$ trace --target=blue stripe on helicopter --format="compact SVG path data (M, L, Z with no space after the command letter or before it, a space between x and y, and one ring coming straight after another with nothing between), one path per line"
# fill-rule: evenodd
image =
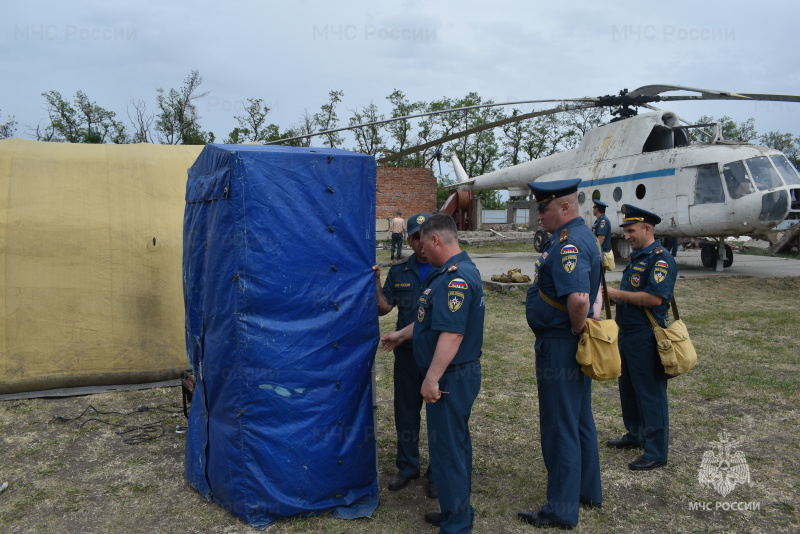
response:
M590 180L584 180L578 187L590 187L609 184L627 182L651 178L654 178L675 175L676 170L674 168L655 171L637 173L613 177Z

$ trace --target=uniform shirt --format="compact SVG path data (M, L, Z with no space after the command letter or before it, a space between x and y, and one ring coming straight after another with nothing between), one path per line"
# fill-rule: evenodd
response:
M641 291L664 298L663 303L650 309L656 320L663 328L666 324L666 316L673 293L677 274L677 267L674 259L661 245L661 241L657 240L652 244L639 251L632 251L630 262L624 269L620 284L620 290L636 292ZM651 326L641 307L618 301L617 305L616 322L622 327L634 328Z
M536 260L533 284L528 291L526 305L526 317L529 325L537 336L561 337L572 333L568 312L559 310L540 297L540 292L566 307L568 294L578 292L589 293L590 303L594 301L599 290L601 275L601 264L600 253L596 238L581 217L577 217L564 225L552 235L546 243L540 258ZM590 306L589 317L593 314Z
M596 237L605 236L604 242L602 244L602 249L603 253L611 251L611 228L609 219L605 214L601 214L596 220L593 227L593 232Z
M481 278L479 271L466 252L461 252L451 258L428 278L427 287L419 297L413 339L413 350L418 367L428 368L431 364L441 331L464 335L459 348L450 365L458 365L479 359L483 338L485 305Z
M411 254L406 261L392 266L389 271L382 289L383 294L388 304L397 307L398 315L396 328L401 329L414 322L417 316L417 302L422 291L423 279L420 273L420 265L415 254ZM430 277L436 269L430 265L427 273ZM412 341L408 341L403 344L411 346Z

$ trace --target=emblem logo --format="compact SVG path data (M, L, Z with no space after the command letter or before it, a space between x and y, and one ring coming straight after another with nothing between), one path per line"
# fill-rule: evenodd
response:
M448 294L448 305L451 311L452 312L456 312L461 307L463 303L465 298L464 293L457 291L449 291Z
M429 295L431 291L431 290L432 289L428 288L423 291L423 295Z
M425 309L421 306L419 307L418 308L418 318L417 316L418 322L423 322L425 315Z
M468 285L466 281L462 278L454 278L449 282L448 287L449 288L465 289L464 290L468 289Z
M632 274L630 279L631 285L635 287L639 287L641 282L641 278L640 274L636 273Z
M666 271L663 269L656 269L653 274L654 278L657 283L660 283L664 281L666 277Z
M654 266L658 268L668 269L668 264L667 262L663 260L660 260L656 262Z
M571 254L577 254L578 250L576 246L571 244L568 244L563 247L562 246L561 253L562 255Z
M576 255L571 255L567 256L562 256L562 265L564 269L567 273L572 273L576 267L578 259Z
M731 439L728 433L724 431L718 434L720 441L711 442L712 449L704 452L698 475L699 482L706 487L710 486L723 497L727 495L734 490L737 484L750 484L750 472L744 453L740 451L734 452L732 451L740 445L735 439Z
M421 224L420 225L426 220L425 216L421 215L419 215L416 219L417 224Z

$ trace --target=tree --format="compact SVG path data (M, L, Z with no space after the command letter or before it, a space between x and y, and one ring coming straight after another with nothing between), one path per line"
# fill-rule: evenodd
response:
M380 131L384 128L379 123L364 127L355 129L354 128L353 133L356 139L358 146L357 148L360 152L374 156L386 149ZM384 116L377 113L378 109L374 102L370 102L370 105L362 108L353 110L353 114L349 120L349 126L353 126L365 123L378 122L384 120Z
M313 115L315 125L318 126L321 132L336 129L338 125L338 117L336 113L336 105L340 102L345 92L341 91L330 91L328 103L321 106L321 111ZM337 132L325 133L324 137L327 139L326 143L330 148L334 148L338 145L341 145L344 141L343 137Z
M243 114L234 117L239 125L230 133L226 143L235 144L247 142L264 142L276 140L283 138L290 137L290 135L280 135L278 126L274 124L267 124L266 121L267 116L271 110L268 106L264 104L262 99L254 98L247 98L248 103L243 110Z
M157 104L159 111L156 117L155 131L161 134L159 141L168 144L204 144L215 141L213 133L201 131L200 120L194 101L207 96L209 92L198 93L199 88L202 83L202 78L197 70L192 70L185 80L183 86L179 89L170 89L167 93L161 88L157 89Z
M395 143L389 150L394 153L404 150L410 145L412 139L411 134L413 127L408 119L404 119L385 124L385 128ZM408 101L405 95L402 91L395 89L387 98L394 106L390 117L394 118L406 116L414 114L423 110L427 105L423 102L418 102L412 103ZM415 166L415 158L407 156L396 160L392 160L388 162L388 166L401 167L411 167Z
M722 138L726 140L749 143L757 137L757 133L755 129L755 119L752 117L741 123L737 123L727 116L724 116L716 120L709 116L704 115L697 120L695 124L703 124L720 123ZM695 135L696 130L691 130L692 134L692 140L703 139L707 140L710 139L710 132L706 132L705 136L702 135L698 136Z
M132 98L130 104L133 108L133 116L131 116L131 111L130 107L126 107L127 114L133 126L134 133L131 138L131 143L152 143L153 141L151 130L154 119L153 113L147 113L146 104L143 100L134 101Z
M45 98L49 123L42 129L37 127L36 134L37 140L78 143L128 143L128 137L124 126L121 122L114 119L115 113L107 110L90 101L86 94L79 90L75 96L74 104L64 99L58 91L52 90L41 95Z
M0 123L0 139L9 138L13 136L16 130L16 126L17 122L14 120L14 116L10 115L5 123Z

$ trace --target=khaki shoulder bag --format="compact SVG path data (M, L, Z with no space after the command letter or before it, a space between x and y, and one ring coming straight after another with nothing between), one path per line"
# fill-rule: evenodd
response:
M647 307L642 307L652 326L656 339L658 352L666 374L670 378L678 376L690 370L696 365L697 355L689 336L686 324L680 319L674 295L671 300L671 305L674 319L667 328L662 328L656 321L651 311Z
M605 320L587 319L579 340L576 359L585 374L595 380L602 381L612 380L621 376L621 359L618 344L618 325L611 317L610 304L603 269L601 265L602 283L606 316ZM566 307L539 291L539 293L546 302L560 310L566 312Z

